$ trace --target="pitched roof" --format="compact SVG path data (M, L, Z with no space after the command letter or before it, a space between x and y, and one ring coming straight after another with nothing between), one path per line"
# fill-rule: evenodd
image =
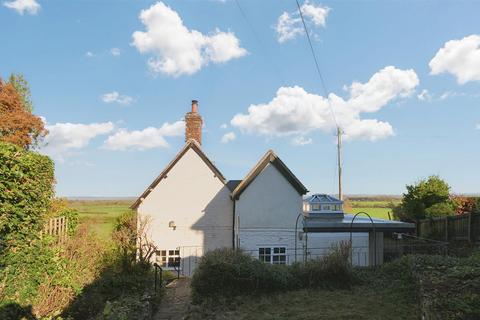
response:
M212 171L216 177L220 179L223 184L228 184L225 178L215 165L210 160L202 150L199 144L194 140L190 139L170 163L166 167L160 174L149 186L136 200L131 206L130 208L134 209L138 208L138 207L141 202L158 184L168 173L182 157L189 149L191 149L196 152L205 163Z
M304 201L311 203L338 203L340 204L344 202L332 196L325 194L314 194L304 199Z
M247 175L236 187L232 192L232 198L237 199L250 184L263 170L268 164L272 164L287 180L296 190L299 194L303 195L307 193L308 191L304 185L300 181L280 159L272 150L269 150L260 160L255 166Z

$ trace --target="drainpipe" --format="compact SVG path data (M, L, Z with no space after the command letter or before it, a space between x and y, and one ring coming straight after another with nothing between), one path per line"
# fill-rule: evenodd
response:
M233 215L232 232L232 248L235 249L236 249L236 240L235 242L236 236L236 211L236 201L233 197Z

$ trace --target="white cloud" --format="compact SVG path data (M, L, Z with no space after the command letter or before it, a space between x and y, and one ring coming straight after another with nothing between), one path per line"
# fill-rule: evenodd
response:
M125 129L121 129L112 135L108 137L104 144L104 148L112 150L123 151L131 149L136 150L143 150L162 147L168 147L169 145L165 139L165 137L176 136L183 136L185 125L184 121L178 121L171 124L167 122L163 124L161 128L150 127L140 130L129 131Z
M114 91L112 92L103 94L101 97L102 101L106 103L118 103L124 105L129 105L133 102L133 98L127 95L122 95L117 92L118 91Z
M459 40L451 40L445 43L442 49L440 49L429 63L432 75L437 75L443 73L449 73L455 76L459 84L464 84L470 81L480 81L480 35L471 35Z
M94 56L94 54L92 52L88 51L85 53L85 56L90 58Z
M118 48L112 48L110 51L110 53L114 56L120 56L121 52L122 51Z
M309 93L299 86L279 88L274 98L266 104L251 105L245 115L241 113L234 116L231 121L231 125L238 128L244 133L258 134L270 137L303 136L312 131L318 130L327 131L332 130L335 126L329 106L329 102L334 110L339 124L345 132L345 139L364 139L373 141L393 135L393 128L388 122L384 122L374 119L361 119L360 114L365 113L373 113L378 111L394 99L411 96L419 82L418 77L413 69L403 70L388 66L374 74L366 83L353 82L347 89L350 95L347 100L332 93L326 98L319 95Z
M444 100L450 98L461 96L465 96L466 94L462 92L448 91L446 91L440 95L439 100Z
M34 15L38 13L38 11L41 7L39 3L34 0L15 0L13 1L9 1L3 2L3 5L8 8L12 9L16 11L20 14L23 15L25 12L29 14Z
M220 125L220 129L224 129L223 130L227 129L228 125L225 123L224 123Z
M196 30L189 30L184 24L178 13L162 2L158 2L149 8L141 11L139 18L146 27L146 31L135 31L132 36L133 40L132 45L136 47L140 53L148 53L152 55L148 61L149 68L154 72L176 77L186 74L193 74L209 63L223 63L233 59L241 57L247 54L246 50L240 47L239 39L231 32L223 32L217 29L209 35L205 35Z
M417 95L417 98L422 101L431 101L432 97L432 96L428 91L427 89L423 89L420 94Z
M62 160L66 157L71 154L72 150L78 150L86 147L92 139L98 136L110 133L114 128L114 124L111 122L105 122L101 123L93 123L89 124L73 123L57 123L52 125L46 124L46 128L49 132L45 138L45 145L39 150L43 153L50 155L58 160Z
M304 32L301 18L298 12L296 11L291 13L283 12L279 17L275 29L277 34L277 38L280 43L296 38L296 36ZM326 27L326 19L331 9L327 7L313 4L307 1L300 7L307 24L308 23L312 24L316 27Z
M225 144L232 141L236 139L236 136L234 132L228 132L223 135L221 139L221 143L223 143Z
M303 136L296 136L298 137L294 137L291 142L292 142L293 145L298 146L302 146L307 145L312 143L314 141L310 138L306 138Z
M475 128L476 130L480 130L480 123L476 125Z

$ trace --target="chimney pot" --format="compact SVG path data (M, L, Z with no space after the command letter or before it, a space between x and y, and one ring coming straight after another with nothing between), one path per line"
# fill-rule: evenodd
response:
M194 113L198 113L198 101L196 100L192 100L192 104L191 107L192 105L191 112Z

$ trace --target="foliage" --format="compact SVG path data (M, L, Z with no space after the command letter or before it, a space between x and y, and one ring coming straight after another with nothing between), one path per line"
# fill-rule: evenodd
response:
M445 202L443 203L437 203L425 209L425 216L430 218L431 217L449 216L454 214L455 212L455 205L451 202Z
M356 278L352 286L347 289L340 287L323 286L289 291L282 290L277 293L273 293L261 295L246 295L225 299L217 297L207 300L201 304L192 307L187 319L345 319L420 319L420 314L417 304L416 283L412 275L410 262L401 260L400 263L389 264L376 268L359 268L352 271Z
M22 97L17 91L15 87L12 83L8 83L4 84L0 78L0 141L12 143L26 149L37 146L40 141L47 133L47 131L41 118L32 114L25 105Z
M142 265L134 264L125 269L124 263L117 250L109 250L103 254L100 270L94 281L85 286L68 307L63 310L62 316L77 319L89 319L93 318L110 319L137 319L139 308L148 307L153 309L158 302L153 292L154 276L153 270Z
M413 259L413 268L418 278L418 282L420 287L421 301L422 308L428 319L480 319L480 251L477 251L467 258L459 258L444 256L418 256Z
M413 185L406 185L407 193L403 194L402 203L393 210L394 215L398 220L414 222L432 216L432 214L437 215L448 213L452 213L445 209L450 205L451 205L450 194L449 195L450 188L448 184L438 176L431 176L427 179L421 180ZM447 204L436 208L444 210L439 213L434 212L435 207L427 211L429 208L438 204Z
M29 241L38 237L43 224L47 209L54 194L53 185L54 181L53 168L53 163L48 157L24 150L14 145L0 142L0 255L8 246L13 250L20 250L18 246L30 246ZM0 267L5 262L0 261Z
M207 299L219 297L225 299L240 295L247 295L282 291L308 287L348 287L353 280L350 266L348 260L348 247L344 245L338 248L332 248L332 252L323 258L303 264L295 264L291 266L281 265L272 265L261 262L240 250L220 249L209 252L202 257L192 279L192 293L194 302L201 302Z
M135 263L136 259L136 214L132 212L127 212L120 215L116 220L116 224L114 230L112 234L112 238L119 253L123 268L127 269Z
M478 206L478 200L477 198L461 196L456 195L451 197L452 200L456 207L455 212L456 215L468 214L469 213L474 213L479 209Z
M12 73L8 79L8 83L13 85L18 93L22 99L23 105L25 110L31 113L33 110L33 101L32 103L30 88L28 82L22 74L18 74Z
M47 218L64 217L68 218L68 222L67 229L68 235L72 236L74 235L79 224L79 214L78 210L69 207L67 199L61 198L54 198L51 202L49 208L47 212Z
M118 217L112 236L115 244L121 254L125 268L132 264L137 263L146 267L149 267L151 258L157 249L154 243L151 239L149 229L151 222L151 216L139 216L134 212L130 211L124 213Z
M45 316L58 313L70 303L76 295L80 293L84 285L92 281L98 274L102 255L104 249L100 242L90 235L85 228L80 228L75 237L69 238L62 244L55 244L52 238L48 238L32 241L29 247L7 255L8 265L1 273L4 280L4 286L0 292L0 304L16 302L20 304L33 306L33 312L38 316Z

